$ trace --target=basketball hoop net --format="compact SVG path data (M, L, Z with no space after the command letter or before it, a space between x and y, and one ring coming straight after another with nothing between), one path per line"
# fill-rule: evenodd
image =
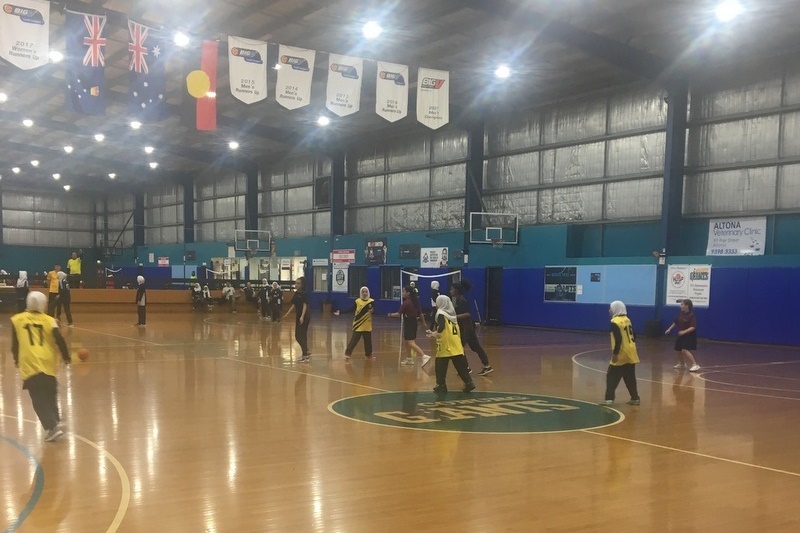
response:
M493 248L502 248L504 243L503 238L498 238L500 239L490 239Z

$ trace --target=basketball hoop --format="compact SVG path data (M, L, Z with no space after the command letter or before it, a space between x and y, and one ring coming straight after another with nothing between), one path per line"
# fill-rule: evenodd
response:
M490 239L492 247L494 248L498 248L498 249L503 247L504 242L502 238L493 238L491 239Z

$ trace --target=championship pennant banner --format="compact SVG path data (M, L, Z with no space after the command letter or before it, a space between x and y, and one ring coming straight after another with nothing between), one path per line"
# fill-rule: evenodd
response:
M329 67L326 97L326 108L338 116L346 116L359 111L363 69L363 59L334 54L329 54Z
M251 104L263 100L267 97L267 42L253 40L232 36L228 36L229 60L229 76L231 93L234 97L247 104Z
M277 73L276 98L279 104L288 109L295 109L309 105L310 100L312 81L316 51L280 45L279 50L279 64L280 68Z
M409 66L379 61L377 61L376 97L375 112L381 117L390 122L394 122L406 117L408 112L408 92Z
M423 68L419 68L418 75L417 108L417 118L420 123L432 129L437 129L449 123L449 72Z
M3 8L0 12L0 57L15 66L23 70L27 70L43 66L49 62L49 54L50 2L38 0L17 0L12 3L4 3Z

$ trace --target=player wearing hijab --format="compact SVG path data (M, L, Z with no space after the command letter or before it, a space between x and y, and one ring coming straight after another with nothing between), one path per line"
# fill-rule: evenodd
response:
M145 278L142 276L138 276L137 279L138 288L136 296L138 319L137 326L146 326L146 297Z
M63 271L59 271L57 274L59 281L59 290L56 307L56 317L60 322L62 307L63 307L68 323L68 327L72 327L73 323L71 311L71 296L70 287L67 274Z
M27 271L20 271L18 280L16 286L17 308L17 312L21 312L25 311L26 307L26 299L29 292L29 283L27 277Z
M269 296L271 311L272 322L281 322L281 309L283 292L278 283L274 281L271 286Z
M638 394L635 372L635 366L639 361L635 340L635 334L624 303L620 301L615 301L610 304L609 313L611 317L610 331L612 350L612 357L608 368L605 398L602 405L612 405L615 398L615 391L622 378L632 398L627 403L631 405L640 405L640 398Z
M449 297L441 295L437 297L436 304L437 309L435 317L436 327L433 331L429 331L428 335L437 338L437 348L435 366L436 386L433 390L437 393L447 393L446 378L449 361L452 362L464 384L463 392L470 392L475 386L469 373L469 369L460 338L459 328L455 310Z
M372 360L372 331L373 323L372 318L374 311L374 301L371 297L368 287L365 286L360 288L360 297L355 300L352 307L345 312L354 312L354 316L352 328L353 332L350 340L345 351L345 357L346 361L350 360L352 354L360 339L363 338L365 355L368 360ZM338 316L341 312L337 311L334 314Z

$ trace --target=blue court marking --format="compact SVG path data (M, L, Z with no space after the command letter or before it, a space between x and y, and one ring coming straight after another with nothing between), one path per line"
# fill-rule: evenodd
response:
M33 510L39 499L43 490L44 482L44 475L41 465L34 455L29 450L29 449L18 442L0 434L0 440L6 441L19 450L22 454L26 456L28 460L36 466L34 482L34 489L29 500L24 508L15 521L8 526L3 533L12 533L17 530L20 526Z

